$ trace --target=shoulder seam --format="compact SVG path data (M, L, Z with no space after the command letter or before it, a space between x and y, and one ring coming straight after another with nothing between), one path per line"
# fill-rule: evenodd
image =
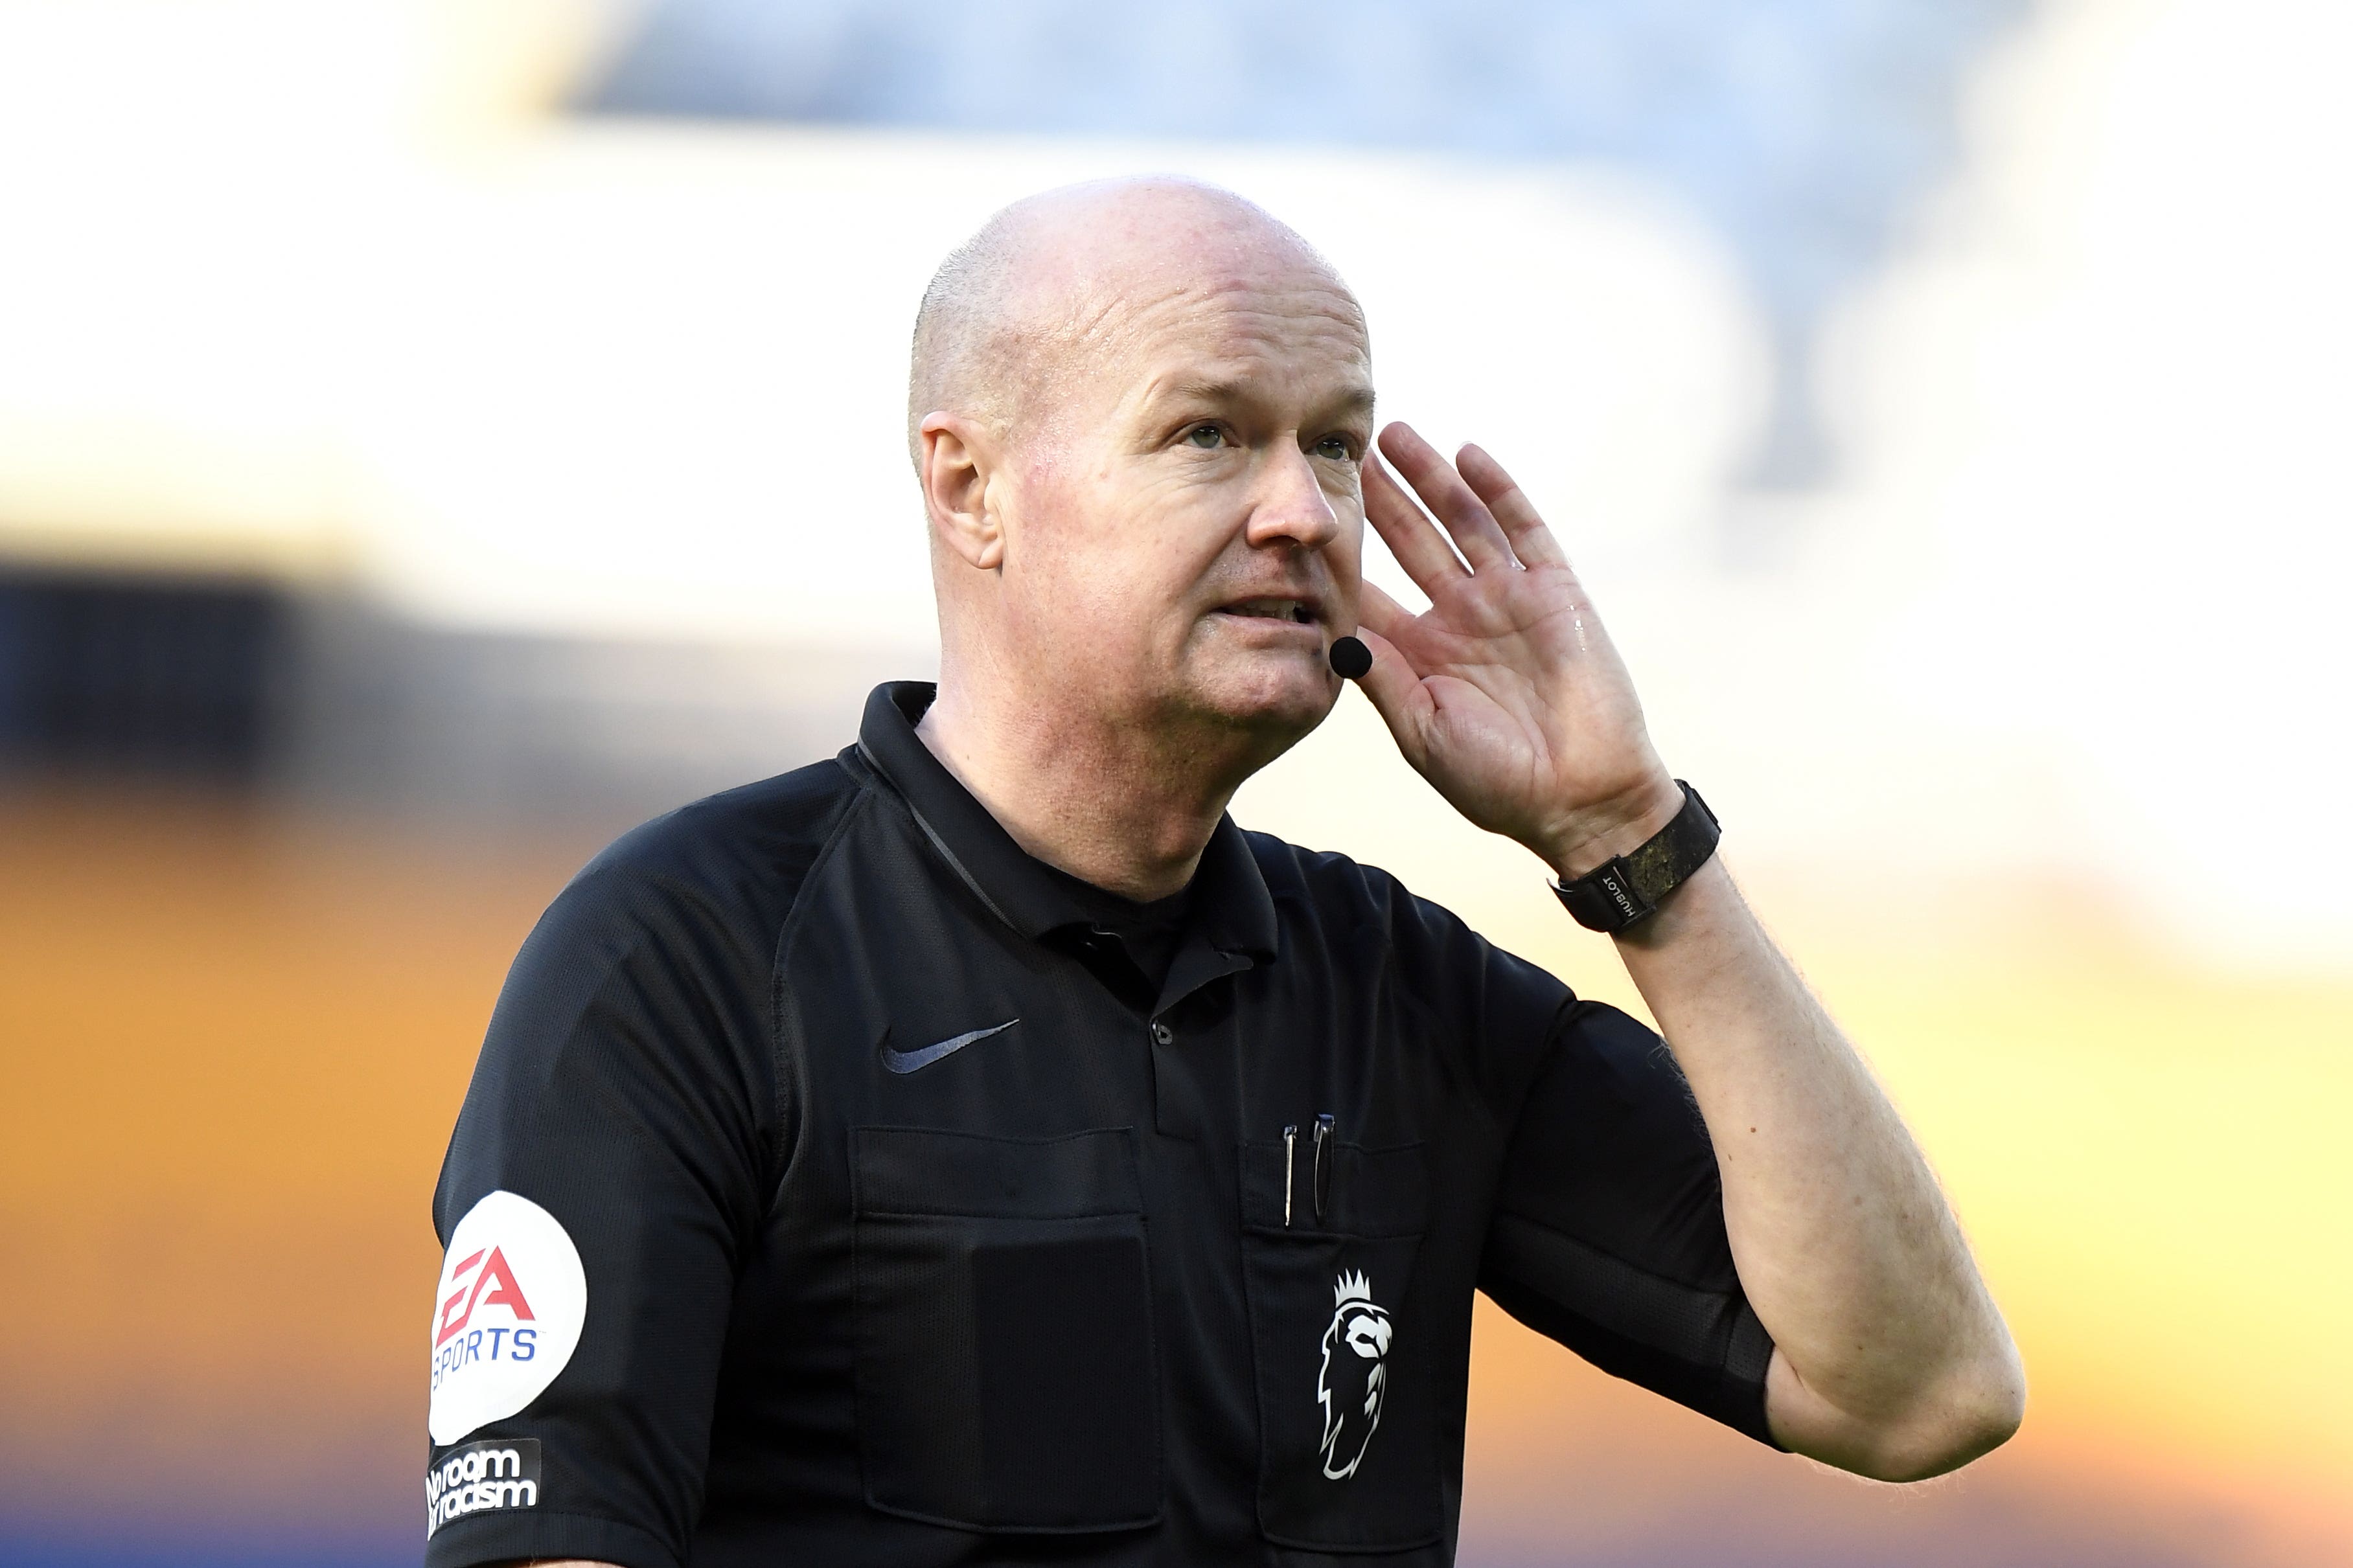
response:
M851 796L802 879L779 924L771 954L767 1026L767 1039L773 1083L772 1128L768 1161L767 1201L771 1207L786 1182L791 1157L785 1149L788 1078L781 1037L785 992L785 952L810 900L813 887L851 827L871 806L873 792L870 784L844 768L851 786Z

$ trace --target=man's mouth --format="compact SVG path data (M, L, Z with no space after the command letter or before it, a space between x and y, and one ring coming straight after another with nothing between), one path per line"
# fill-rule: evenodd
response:
M1244 618L1280 620L1305 626L1317 625L1320 618L1315 606L1311 601L1291 596L1263 596L1239 601L1222 606L1215 613Z

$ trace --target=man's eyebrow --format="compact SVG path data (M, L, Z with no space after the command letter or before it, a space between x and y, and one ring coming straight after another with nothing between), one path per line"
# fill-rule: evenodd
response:
M1358 383L1353 384L1341 393L1328 406L1334 416L1368 415L1375 406L1376 397L1374 388L1368 384Z
M1163 383L1153 388L1147 397L1152 404L1196 402L1214 405L1257 402L1258 396L1251 382L1241 378L1205 376L1193 376ZM1368 414L1375 405L1375 391L1368 384L1353 384L1317 407L1329 418Z
M1156 403L1171 402L1229 403L1251 401L1253 395L1248 382L1239 378L1188 376L1155 384L1149 393L1150 401Z

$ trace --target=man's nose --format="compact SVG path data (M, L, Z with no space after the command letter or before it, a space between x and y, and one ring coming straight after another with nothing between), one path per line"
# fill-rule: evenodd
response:
M1321 549L1337 537L1341 522L1310 458L1295 447L1287 446L1273 452L1264 467L1248 529L1248 542L1261 548L1288 542L1310 550Z

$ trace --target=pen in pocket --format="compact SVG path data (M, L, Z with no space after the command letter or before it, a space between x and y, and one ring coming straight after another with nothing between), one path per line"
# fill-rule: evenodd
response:
M1314 1138L1313 1194L1316 1219L1320 1222L1324 1219L1328 1200L1331 1164L1337 1155L1331 1150L1335 1128L1335 1118L1330 1113L1322 1113L1316 1119Z

